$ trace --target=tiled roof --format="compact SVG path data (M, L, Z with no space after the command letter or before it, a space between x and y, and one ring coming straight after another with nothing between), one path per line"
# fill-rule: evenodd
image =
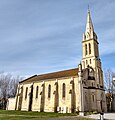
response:
M77 76L78 74L78 68L74 68L76 69L72 69L60 71L51 73L43 74L39 75L35 75L20 82L20 83L24 83L33 82L41 80L53 79L65 77Z

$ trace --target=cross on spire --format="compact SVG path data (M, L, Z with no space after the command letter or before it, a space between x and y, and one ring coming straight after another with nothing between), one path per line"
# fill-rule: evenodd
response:
M89 3L88 6L88 12L90 10L89 7Z

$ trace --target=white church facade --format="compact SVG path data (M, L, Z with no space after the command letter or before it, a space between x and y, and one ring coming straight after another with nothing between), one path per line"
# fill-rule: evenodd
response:
M20 82L17 89L17 93L15 98L15 102L14 108L15 110L28 111L49 112L70 113L74 112L78 112L82 113L91 111L100 112L106 112L107 110L106 105L106 101L104 87L103 74L99 52L98 45L99 45L97 36L94 30L90 14L90 10L88 10L88 13L86 25L86 30L84 34L83 32L82 47L83 54L82 58L82 62L78 65L78 68L77 68L61 71L46 74L36 75L35 75Z

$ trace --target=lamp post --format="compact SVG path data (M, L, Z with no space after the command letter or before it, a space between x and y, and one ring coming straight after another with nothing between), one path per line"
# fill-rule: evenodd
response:
M104 113L102 111L100 114L100 120L104 120Z

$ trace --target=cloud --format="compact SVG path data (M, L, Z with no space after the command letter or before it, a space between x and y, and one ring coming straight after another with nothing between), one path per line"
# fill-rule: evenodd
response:
M13 0L9 1L5 0L0 2L0 14L1 12L0 19L0 46L1 44L0 51L0 66L1 66L0 70L26 76L30 75L55 71L77 67L77 65L80 61L82 57L82 34L85 30L86 17L87 13L87 6L90 2L91 10L91 14L96 32L99 37L101 55L103 56L115 52L114 45L114 37L113 33L115 32L114 25L114 14L111 13L114 11L114 6L113 1L109 1L97 2L96 0L92 1L91 0L85 1L81 1L71 0L73 1L65 0L61 1L61 0L57 1L49 0L40 1L34 0L35 1L27 0ZM102 5L105 3L105 6ZM106 15L105 13L106 10Z

